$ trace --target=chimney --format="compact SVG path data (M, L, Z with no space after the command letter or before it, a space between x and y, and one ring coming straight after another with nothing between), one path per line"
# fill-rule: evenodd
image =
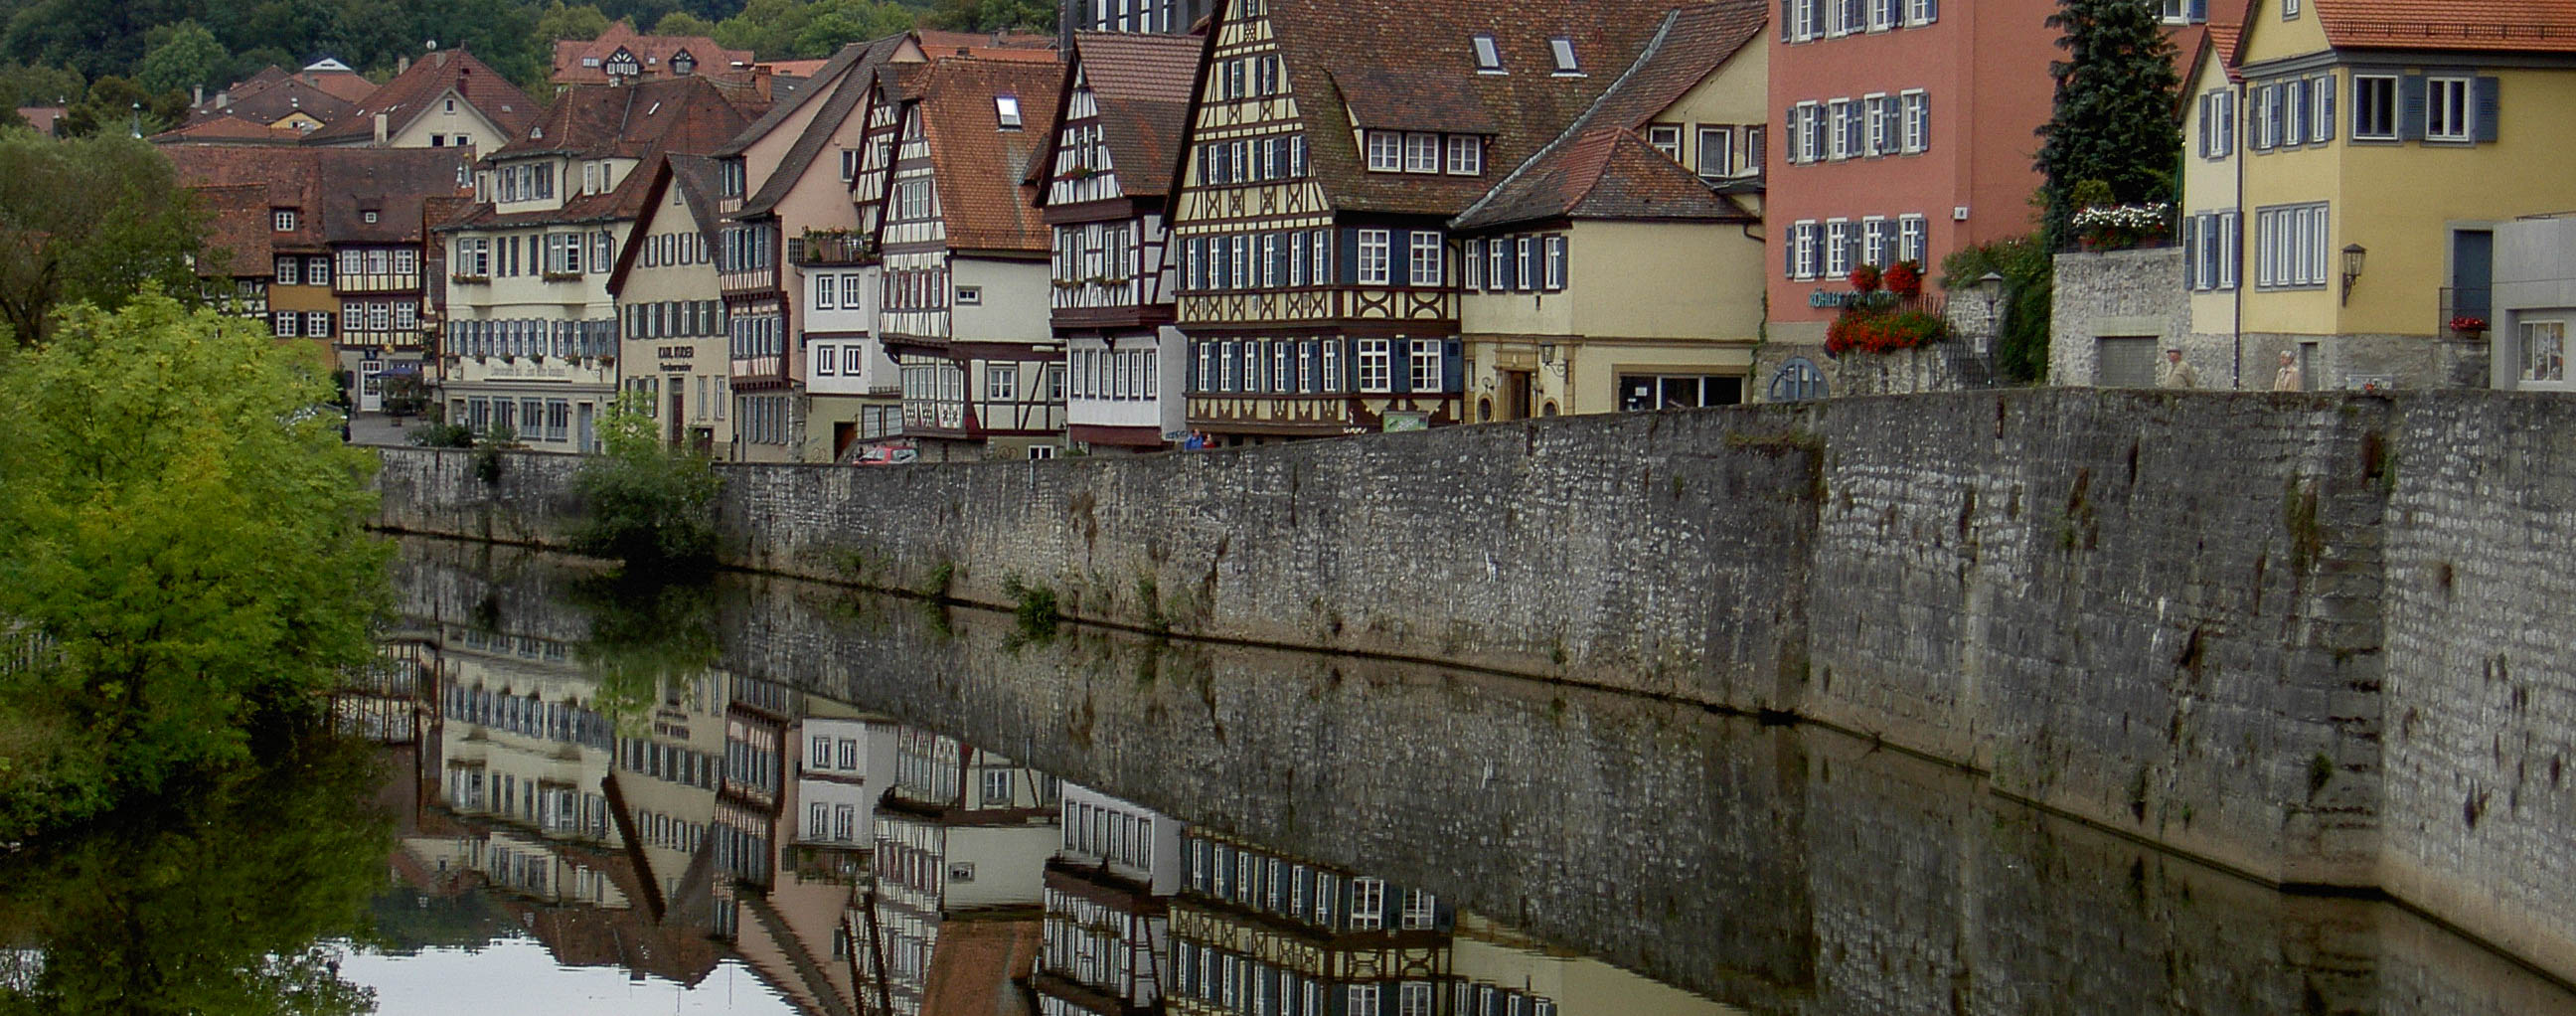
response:
M773 100L773 66L766 64L756 66L753 72L753 85L755 94L764 102Z
M410 58L406 55L398 57L397 70L397 75L407 72L411 64Z
M219 91L215 99L215 108L219 110L225 109L229 107L231 103L228 89L223 91Z
M447 51L439 51L434 54L438 66L445 67L447 60Z
M373 115L373 143L380 146L387 144L389 139L389 120L386 113L380 112Z

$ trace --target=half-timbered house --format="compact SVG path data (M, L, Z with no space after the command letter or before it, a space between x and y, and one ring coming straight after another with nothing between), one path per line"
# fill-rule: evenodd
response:
M1633 66L1602 69L1619 82L1573 125L1450 224L1458 243L1471 421L1693 407L1746 402L1763 321L1764 249L1759 223L1759 151L1766 106L1768 0L1724 0L1668 13Z
M1184 340L1176 325L1174 271L1164 221L1177 139L1186 117L1201 40L1177 35L1075 33L1056 136L1037 164L1044 218L1052 230L1051 301L1053 330L1066 349L1068 440L1091 449L1161 449L1184 429Z
M1597 99L1654 33L1671 0L1436 0L1404 6L1402 38L1390 39L1381 8L1323 0L1232 0L1215 15L1196 82L1172 221L1182 267L1179 319L1191 342L1188 420L1228 442L1420 427L1462 419L1463 362L1455 265L1446 223L1557 136Z
M868 918L873 981L881 981L880 1010L898 1016L921 1016L938 969L976 964L979 937L973 929L1009 925L1033 943L1039 927L1043 863L1058 841L1056 823L1061 787L1052 777L956 739L911 727L896 731L895 780L875 810L875 901ZM1028 973L1030 963L1007 971L985 970L980 976L1015 979Z
M1171 907L1171 979L1165 995L1165 1011L1183 1016L1285 1012L1367 1016L1434 1012L1451 987L1453 910L1427 891L1288 856L1223 835L1192 828L1181 837L1186 879Z
M926 460L1053 456L1063 443L1065 397L1062 355L1048 322L1050 236L1026 179L1034 154L1052 136L1063 71L1060 64L959 56L891 69L901 104L875 232L883 270L878 330L900 369L905 433Z

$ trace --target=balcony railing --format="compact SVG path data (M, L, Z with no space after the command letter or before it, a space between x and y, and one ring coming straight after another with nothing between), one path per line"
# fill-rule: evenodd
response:
M855 234L813 234L789 239L787 254L789 262L800 265L827 266L842 266L866 263L874 258L875 251L872 237Z
M2447 338L2468 341L2482 339L2493 323L2492 290L2486 287L2444 287L2439 291L2440 295L2436 333Z

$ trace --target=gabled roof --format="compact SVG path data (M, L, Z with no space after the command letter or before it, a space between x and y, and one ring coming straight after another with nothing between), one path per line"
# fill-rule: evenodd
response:
M1022 183L1034 152L1048 144L1054 131L1063 70L1059 63L949 56L898 68L897 89L914 102L911 114L921 116L934 168L934 185L952 250L1043 251L1051 248L1050 232L1034 205L1037 188ZM1006 95L1018 98L1022 124L1018 130L999 127L995 99Z
M911 33L928 57L955 56L973 56L987 59L1050 63L1059 60L1055 49L1056 38L1053 34L1005 33L985 34L927 29L920 29Z
M713 154L720 157L738 155L777 129L807 102L816 101L817 89L826 88L838 82L855 65L868 58L880 43L899 45L903 35L885 39L851 43L842 47L808 81L807 86L790 97L773 103L770 109Z
M701 236L712 246L718 242L720 160L702 155L674 154L660 157L638 175L649 177L642 191L638 207L639 221L620 251L606 287L613 296L622 294L628 277L638 261L642 245L649 241L646 228L652 216L670 214L669 193L677 188L687 213Z
M1121 192L1131 196L1160 196L1168 193L1182 135L1187 127L1190 95L1203 40L1194 37L1135 33L1077 32L1070 60L1093 95L1104 139ZM1043 157L1033 171L1045 177ZM1040 154L1053 152L1053 138ZM1065 86L1068 91L1074 86L1069 72Z
M1456 220L1456 229L1472 230L1540 220L1577 219L1716 221L1752 218L1746 212L1632 130L1606 126L1585 133L1539 157L1498 191L1496 198Z
M326 125L345 116L358 105L357 101L335 93L303 75L271 77L266 72L216 95L188 110L187 125L191 126L219 119L243 120L263 127L301 112ZM351 75L331 75L331 77L355 77Z
M604 84L609 80L603 65L610 56L622 48L637 58L644 75L657 77L670 74L669 60L684 52L696 62L696 73L719 73L732 69L736 62L748 66L755 60L752 51L722 48L714 39L703 36L640 35L626 19L619 19L593 40L557 40L554 45L551 81L557 84Z
M262 123L236 117L220 116L156 134L147 139L157 144L192 143L258 145L294 145L302 143L305 133L291 128L266 126Z
M875 69L886 64L905 48L907 37L899 35L847 46L832 60L836 66L827 69L829 87L819 100L822 104L757 192L750 196L737 214L742 217L767 215L793 190L833 141L836 133L853 110L865 102L870 93ZM739 154L748 144L747 139L757 140L757 123L724 147L726 154Z
M180 183L229 203L241 202L243 187L258 191L262 246L291 252L319 250L326 244L355 243L393 244L417 241L423 234L423 204L431 199L460 196L459 171L470 163L470 152L454 149L299 148L283 149L201 144L164 146ZM282 207L298 210L297 229L285 233L272 230L266 212ZM248 245L231 238L226 245L239 251ZM367 223L364 213L376 212L377 222Z
M1313 172L1334 208L1349 211L1455 216L1492 186L1492 178L1368 172L1352 127L1399 129L1434 124L1451 131L1488 134L1487 167L1515 167L1559 135L1611 85L1616 70L1630 66L1675 0L1272 0L1267 13L1305 129ZM1474 45L1478 35L1490 36L1499 50L1504 73L1478 73ZM1555 75L1550 39L1570 39L1582 74Z
M2461 50L2509 52L2576 52L2576 0L2314 0L2314 7L2332 47L2342 49Z
M433 52L375 91L344 116L309 134L307 144L361 144L373 138L374 118L379 112L387 117L389 133L400 134L451 90L511 137L520 136L537 117L541 109L508 80L463 49Z
M632 85L579 85L567 87L539 122L520 132L489 155L495 160L554 154L588 158L615 157L641 158L660 151L710 153L768 107L751 85L700 75L642 81Z
M1746 214L1681 165L1634 133L1707 79L1748 45L1759 44L1768 20L1769 0L1725 0L1674 10L1662 17L1644 48L1594 104L1526 162L1508 169L1503 179L1455 219L1457 229L1476 229L1537 220L1570 218L1729 219Z

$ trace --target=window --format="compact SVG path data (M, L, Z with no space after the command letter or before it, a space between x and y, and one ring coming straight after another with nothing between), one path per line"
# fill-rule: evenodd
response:
M1774 374L1769 384L1769 400L1775 402L1791 402L1822 398L1827 395L1827 385L1821 370L1806 358L1793 358L1779 368Z
M1416 132L1404 134L1404 171L1411 173L1438 173L1441 168L1440 135Z
M1383 393L1391 391L1390 339L1359 339L1357 343L1356 357L1358 390L1365 393Z
M1938 0L1908 0L1907 17L1908 24L1917 26L1930 24L1938 20Z
M2472 80L2465 78L2431 78L2426 81L2425 137L2429 141L2468 141L2474 139L2473 114L2470 99Z
M1390 276L1390 232L1384 229L1363 229L1358 231L1356 272L1358 283L1366 285L1388 285Z
M306 313L305 334L309 337L326 338L333 335L333 314L329 312L315 311Z
M2261 288L2322 288L2326 283L2328 264L2329 217L2327 204L2267 208L2258 210L2256 223L2257 285Z
M1848 274L1852 267L1851 261L1857 245L1851 223L1843 220L1830 220L1825 225L1824 274L1829 278L1837 278Z
M1545 252L1544 257L1544 288L1549 291L1560 291L1565 288L1566 272L1566 237L1552 234L1544 239Z
M1412 339L1409 361L1409 378L1411 390L1417 392L1437 392L1443 389L1443 370L1441 342L1436 340Z
M1901 126L1901 150L1909 155L1928 150L1929 128L1928 95L1920 90L1900 93L1899 99Z
M1883 266L1893 264L1890 242L1892 238L1891 224L1882 217L1866 217L1861 224L1861 252L1858 263L1866 265Z
M1333 341L1325 341L1320 351L1322 381L1320 390L1327 393L1335 393L1343 390L1340 343Z
M955 291L955 303L960 306L981 306L981 286L956 286Z
M1434 1016L1434 990L1432 985L1424 982L1403 982L1398 987L1399 995L1398 1016Z
M274 259L273 268L276 285L296 285L300 283L301 273L301 259L293 256L279 256Z
M2355 75L2352 84L2353 102L2352 136L2357 139L2380 140L2395 140L2399 137L2397 109L2398 81L2397 77Z
M1420 230L1411 234L1410 246L1409 281L1412 286L1427 288L1441 286L1445 281L1445 249L1442 235L1428 230Z
M1487 34L1478 34L1472 37L1472 42L1477 68L1480 73L1504 73L1498 47L1494 36Z
M1904 215L1898 219L1898 241L1897 260L1914 262L1918 266L1928 264L1928 221L1923 215Z
M1734 167L1733 146L1734 134L1731 128L1702 126L1698 129L1697 158L1697 173L1703 180L1714 180L1733 175Z
M1856 156L1856 123L1850 101L1837 99L1827 103L1827 117L1829 125L1828 146L1828 159L1839 160Z
M2232 89L2222 88L2204 94L2199 103L2200 123L2198 140L2201 154L2204 158L2215 159L2225 158L2233 153L2234 141L2234 93Z
M2299 16L2301 8L2301 0L2282 0L2281 10L2283 20L2293 20Z
M996 96L995 101L998 123L1001 128L1007 130L1016 130L1022 128L1022 120L1019 99L1015 96Z
M273 315L272 326L273 334L278 337L297 337L300 333L301 315L295 312L279 312Z
M814 277L814 305L817 310L829 310L836 309L836 276L825 274Z
M2562 382L2566 380L2565 363L2565 323L2558 321L2527 321L2520 324L2521 352L2521 379L2530 382Z
M1482 139L1474 135L1452 135L1447 138L1447 172L1453 175L1478 176L1482 171Z
M1555 64L1555 73L1559 75L1579 75L1581 72L1571 39L1564 37L1555 37L1550 40L1551 51Z
M1792 225L1788 247L1786 272L1791 279L1814 279L1819 274L1819 224L1809 219Z
M1682 128L1677 125L1649 125L1647 133L1647 138L1651 146L1678 162L1682 159L1681 146Z
M1007 804L1013 801L1014 781L1012 771L1007 769L987 769L982 773L981 780L982 803L990 805Z
M1010 401L1016 398L1018 371L1017 365L989 365L988 372L986 398L990 401Z
M1385 882L1374 878L1357 878L1352 880L1349 925L1353 930L1375 930L1383 927Z
M1402 170L1403 148L1403 136L1395 132L1370 131L1366 134L1368 169L1375 172L1397 172Z
M1863 111L1860 115L1865 119L1864 140L1860 154L1873 157L1893 153L1896 149L1896 140L1892 133L1896 126L1889 98L1884 95L1873 95L1862 98Z
M290 209L278 209L273 211L273 230L279 232L291 232L297 229L298 219L297 211Z
M2310 107L2307 117L2308 142L2321 143L2332 140L2335 127L2335 101L2337 92L2336 83L2331 75L2316 77L2308 82L2307 94Z

